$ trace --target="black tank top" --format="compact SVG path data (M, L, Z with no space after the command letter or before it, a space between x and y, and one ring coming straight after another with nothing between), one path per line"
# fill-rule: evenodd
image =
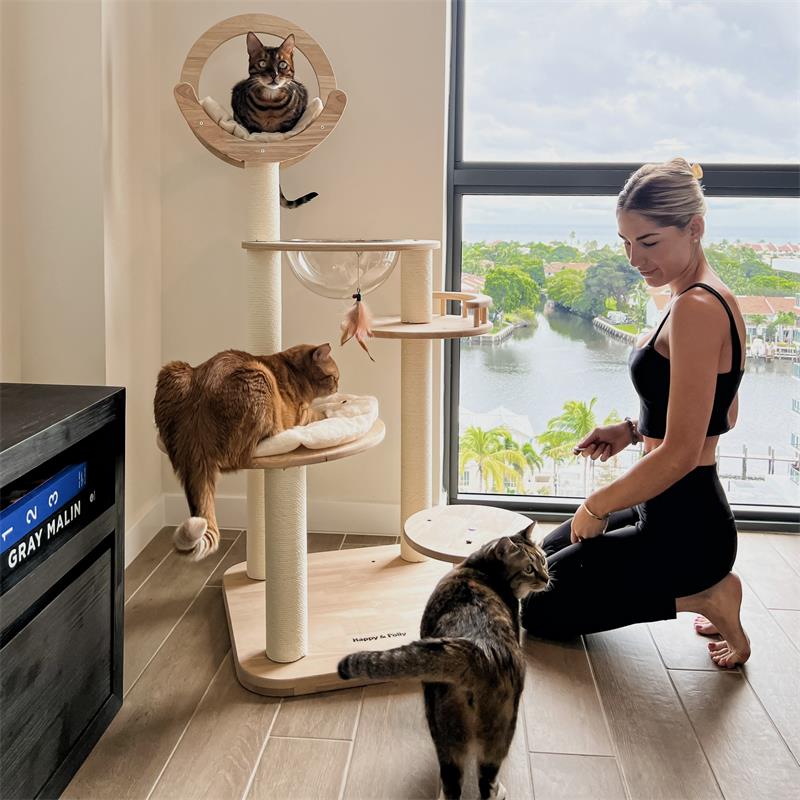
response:
M667 411L670 382L670 361L655 350L654 343L668 316L668 311L653 336L643 348L634 347L629 356L629 366L632 383L640 399L639 430L644 436L663 439L666 432ZM706 435L711 436L722 434L730 430L727 414L735 397L744 372L741 368L741 344L733 315L729 307L719 292L707 284L695 283L682 292L699 286L713 293L723 305L729 317L732 342L732 369L726 373L718 373L712 411Z

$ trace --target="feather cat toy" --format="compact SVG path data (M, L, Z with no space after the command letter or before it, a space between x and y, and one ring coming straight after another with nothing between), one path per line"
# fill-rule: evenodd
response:
M367 339L373 336L371 329L371 317L366 305L362 300L360 288L352 296L355 301L354 305L347 313L341 325L342 330L341 345L343 345L352 338L356 340L369 357L371 361L375 361L367 348Z

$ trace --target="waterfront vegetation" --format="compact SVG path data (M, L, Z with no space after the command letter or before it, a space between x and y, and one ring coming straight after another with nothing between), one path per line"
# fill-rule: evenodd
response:
M544 299L548 299L570 312L589 319L614 311L624 312L632 322L629 332L636 333L646 327L645 313L649 296L639 274L628 262L621 249L590 242L584 244L559 242L520 242L464 243L462 250L462 272L485 277L484 292L493 299L492 320L502 330L509 313L524 311L530 313L540 307ZM710 265L735 294L743 295L784 296L800 294L800 274L774 270L751 248L724 241L707 245L704 250ZM767 325L766 339L773 338L780 327L794 325L794 314L783 312ZM565 268L546 278L545 266L552 263L576 263L590 265L586 269Z

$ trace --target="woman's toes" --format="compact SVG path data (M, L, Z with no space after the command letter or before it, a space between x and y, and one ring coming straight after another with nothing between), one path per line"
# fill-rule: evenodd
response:
M707 643L708 650L712 653L718 653L728 648L727 642L723 641L712 641Z
M694 630L700 635L707 635L705 636L715 635L719 633L718 629L706 617L699 615L694 618Z

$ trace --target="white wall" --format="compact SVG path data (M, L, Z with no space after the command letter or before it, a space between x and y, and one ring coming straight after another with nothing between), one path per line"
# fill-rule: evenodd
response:
M103 384L105 379L102 169L101 0L77 2L25 2L3 1L3 147L3 377L30 382Z
M104 155L103 173L105 316L105 368L107 384L126 386L126 520L128 561L146 544L163 522L160 454L155 445L152 404L155 378L161 363L161 217L160 116L156 98L160 89L156 31L155 3L139 0L103 0L102 45Z
M285 194L291 198L315 189L321 196L302 209L282 212L282 235L287 238L444 238L447 4L441 0L418 2L366 2L193 2L160 2L156 10L162 70L158 96L161 104L163 309L163 360L180 358L195 364L227 347L245 347L244 257L240 245L245 227L246 198L243 172L211 156L193 137L170 94L192 42L216 22L239 13L266 12L292 20L318 40L334 67L338 86L348 94L348 106L334 134L304 161L281 174ZM318 297L301 288L285 265L283 272L283 345L331 341L342 373L342 391L377 394L388 431L383 445L359 457L309 468L309 520L313 528L398 532L400 470L399 343L374 340L371 348L377 363L372 364L353 342L341 349L338 344L339 319L347 304ZM246 54L243 39L225 44L209 61L200 91L228 104L231 85L246 75ZM376 313L399 312L399 271L367 301ZM244 476L224 476L218 494L244 496ZM440 360L436 360L435 438L440 439ZM181 492L164 458L164 491ZM242 524L238 519L221 517L222 524ZM435 447L435 465L441 461L441 448ZM441 254L436 254L435 269L441 271ZM352 504L375 504L359 511ZM231 504L219 503L222 515Z
M127 560L135 556L163 522L160 454L155 449L152 416L153 385L161 360L160 119L157 98L159 82L153 3L142 0L71 0L67 2L4 2L0 26L2 30L2 338L0 376L3 380L42 383L117 385L126 387L126 502Z

